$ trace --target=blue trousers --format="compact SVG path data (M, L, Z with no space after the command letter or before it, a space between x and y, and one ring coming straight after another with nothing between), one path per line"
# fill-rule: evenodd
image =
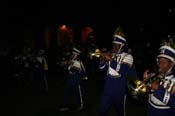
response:
M175 109L159 109L155 108L149 104L148 105L147 116L175 116Z
M65 86L64 93L64 104L66 105L70 104L67 102L69 102L69 98L71 94L75 93L76 97L76 103L78 107L83 106L83 104L82 91L79 80L73 79L75 77L68 79Z
M101 100L100 111L100 116L108 116L108 112L111 106L114 106L116 111L118 114L117 116L125 116L125 104L126 96L121 96L123 97L119 96L121 97L109 95L103 95Z

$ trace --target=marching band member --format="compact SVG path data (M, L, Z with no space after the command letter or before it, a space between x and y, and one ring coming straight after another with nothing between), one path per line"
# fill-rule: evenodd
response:
M84 107L82 94L81 83L82 79L85 80L87 79L86 74L86 72L83 64L79 57L79 56L81 52L81 51L74 47L72 53L70 61L66 62L68 63L64 62L67 64L68 76L64 91L64 106L66 107L61 108L60 111L65 111L69 110L68 103L71 91L73 90L73 91L76 95L76 101L78 106L78 110L82 110Z
M164 45L163 43L159 50L159 53L157 57L157 61L158 67L160 72L164 74L163 79L159 79L159 81L155 81L151 83L150 82L151 93L149 94L148 105L147 116L174 116L175 114L175 83L174 70L173 72L175 61L175 49L169 44L173 44L169 42L168 44L167 41ZM143 76L145 80L147 76L148 78L148 71L149 70L145 71ZM172 40L172 38L169 39Z
M107 71L105 78L105 83L103 95L101 100L100 111L100 116L107 116L108 114L109 109L113 104L118 114L118 116L125 116L125 110L126 92L127 80L132 77L137 77L136 71L133 64L133 56L130 54L123 51L123 47L124 47L126 43L126 38L125 40L124 35L120 27L115 30L113 37L113 52L114 52L112 57L106 56L105 57L105 61L103 57L102 56L100 63L99 68L103 70L106 69Z
M48 84L47 75L46 77L48 70L48 64L46 59L44 55L45 51L43 50L39 50L36 55L34 62L34 70L33 68L34 74L34 79L36 87L38 87L39 91L43 92L41 91L45 90L47 93L48 91Z

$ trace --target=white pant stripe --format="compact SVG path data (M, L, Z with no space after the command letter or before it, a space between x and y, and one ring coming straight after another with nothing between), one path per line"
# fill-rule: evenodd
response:
M126 94L124 97L124 116L126 116L125 103L126 105Z
M80 98L81 107L83 107L83 102L81 89L80 85L78 85Z

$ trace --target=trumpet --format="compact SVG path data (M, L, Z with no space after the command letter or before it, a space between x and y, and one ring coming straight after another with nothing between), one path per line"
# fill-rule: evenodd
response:
M102 53L99 49L95 49L95 51L91 53L90 54L90 58L94 57L98 58L103 57L107 57L107 56L112 58L112 56L110 52L108 52Z
M101 51L99 49L95 49L95 52L90 53L91 58L92 57L94 56L98 58L99 58L101 54Z
M149 74L147 78L145 78L147 79L143 81L139 80L134 80L129 82L127 86L128 86L128 90L130 96L136 100L143 102L143 101L147 100L148 94L150 92L150 88L149 85L153 82L157 81L159 82L164 79L164 74L159 72L155 72L157 73L153 73Z

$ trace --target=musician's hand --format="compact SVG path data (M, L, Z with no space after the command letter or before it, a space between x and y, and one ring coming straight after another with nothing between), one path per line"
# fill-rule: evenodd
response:
M149 70L150 69L146 70L143 74L143 80L146 80L148 76L149 72L148 74Z
M151 84L151 88L154 90L158 89L159 85L160 84L156 81Z
M112 58L110 56L106 55L105 58L106 60L111 61L112 61Z

